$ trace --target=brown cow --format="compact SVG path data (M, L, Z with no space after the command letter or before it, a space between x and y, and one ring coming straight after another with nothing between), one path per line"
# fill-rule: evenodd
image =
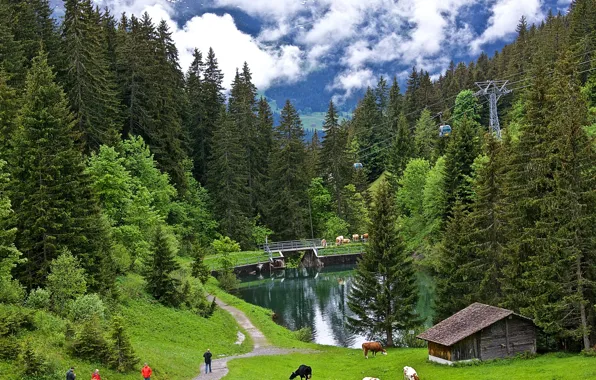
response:
M362 344L362 348L364 351L364 355L367 360L368 358L368 353L370 350L373 354L375 357L377 352L382 352L384 356L385 355L388 355L387 354L386 350L382 347L381 343L377 342L366 342Z
M352 236L352 240L355 242L360 240L360 238L358 234L353 234Z

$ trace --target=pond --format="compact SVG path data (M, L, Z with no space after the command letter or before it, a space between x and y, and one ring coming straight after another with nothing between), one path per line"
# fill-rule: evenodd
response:
M365 337L350 332L347 327L347 318L352 315L347 303L348 296L355 265L335 265L317 269L288 269L255 275L242 277L239 292L239 296L247 302L273 310L277 316L277 322L293 331L307 326L312 328L315 342L321 344L356 348L360 348L362 342L367 341ZM431 303L433 290L428 276L419 274L419 294L418 312L423 318L430 320L432 307Z

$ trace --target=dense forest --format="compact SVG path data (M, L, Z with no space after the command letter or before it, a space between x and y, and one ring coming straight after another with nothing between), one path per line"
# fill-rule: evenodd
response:
M596 131L596 0L574 0L567 14L550 14L542 24L528 26L522 17L515 42L490 56L483 53L475 62L452 64L434 83L429 73L414 67L402 92L396 79L380 78L375 88L368 88L349 121L339 121L337 107L330 101L322 137L315 133L307 140L296 108L287 100L275 125L269 104L258 96L248 64L238 69L227 93L215 51L195 51L191 67L180 68L177 50L166 23L153 21L148 15L117 15L94 7L91 0L65 0L65 16L58 25L46 0L0 0L0 302L46 304L59 313L69 302L92 303L91 296L117 303L116 277L133 272L145 275L149 293L166 305L207 310L211 307L186 283L169 275L177 269L176 256L194 257L193 275L205 279L202 256L223 246L254 248L266 239L285 240L312 237L332 239L336 236L384 230L392 255L378 255L377 260L395 268L407 260L406 278L414 275L414 269L431 272L437 284L436 314L439 320L475 301L507 307L533 318L554 343L569 349L589 348L596 340L596 230L596 162L594 138ZM508 80L511 92L498 103L503 135L501 140L489 132L488 100L475 96L477 80ZM439 123L449 123L454 131L449 137L439 137ZM411 304L415 297L399 294ZM115 319L114 334L122 329ZM370 187L380 190L374 198Z

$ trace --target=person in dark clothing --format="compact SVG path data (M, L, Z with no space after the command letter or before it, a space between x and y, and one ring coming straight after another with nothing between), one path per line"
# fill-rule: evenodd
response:
M205 373L212 372L211 369L211 362L212 354L208 348L204 355L203 355L205 362Z
M76 368L72 367L67 371L66 376L66 380L75 380L76 376L74 369Z

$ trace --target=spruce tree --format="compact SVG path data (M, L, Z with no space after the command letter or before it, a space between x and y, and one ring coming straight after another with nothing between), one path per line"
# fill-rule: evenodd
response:
M202 54L198 49L194 49L193 54L193 60L186 74L185 87L187 97L189 102L187 109L186 122L185 126L190 143L191 157L194 163L193 172L196 179L200 181L200 171L204 164L200 161L205 158L201 154L202 134L205 112L206 112L203 101L203 74L205 69Z
M390 140L380 141L374 134L376 126L382 122L382 116L377 105L376 98L373 90L369 88L360 102L354 111L352 123L353 131L353 138L357 139L360 149L358 157L363 165L367 169L369 180L373 180L379 177L385 168L383 152L383 148L385 148L390 144Z
M394 335L404 331L415 326L418 321L415 309L417 301L417 294L416 279L412 259L405 251L400 235L396 228L397 213L395 207L395 201L387 181L382 181L374 198L374 204L371 211L371 223L369 229L369 242L365 252L357 265L353 286L348 297L348 305L356 316L348 318L349 328L353 331L365 335L369 338L381 338L390 346L394 346Z
M218 119L221 114L221 108L224 104L225 98L223 92L223 75L217 61L214 51L210 48L207 55L205 66L204 79L202 89L203 104L205 112L200 130L199 146L194 148L198 150L200 159L195 164L197 167L198 179L201 184L208 184L209 181L207 176L208 170L208 162L212 155L211 151L214 140L213 135L217 128L221 124Z
M304 132L300 117L288 99L282 110L280 124L274 130L272 154L270 165L270 182L269 186L272 201L267 216L268 225L274 228L276 238L283 240L293 239L305 236L307 223L308 207L307 191L309 180L306 175L306 148L304 142Z
M586 123L587 111L585 101L580 92L576 65L568 51L557 64L552 85L546 96L554 108L549 117L548 131L551 137L546 143L547 151L546 163L552 171L552 191L544 193L538 203L542 215L531 230L536 238L536 254L529 257L527 272L524 278L526 286L529 290L529 306L525 309L546 332L563 339L581 340L584 350L591 347L590 336L591 324L589 314L594 305L593 294L589 285L594 279L594 273L589 269L595 258L594 228L596 204L596 181L594 175L596 160L594 149L583 128Z
M439 132L435 122L429 110L425 108L421 113L420 117L416 123L414 134L414 140L416 148L416 156L424 159L432 163L438 158L439 154L438 149L439 141Z
M339 217L343 217L345 212L344 208L344 201L342 198L342 192L344 188L348 183L350 179L351 164L347 152L347 131L339 125L337 111L332 101L330 101L323 128L325 135L322 144L320 155L320 171L323 175L327 188L329 188L333 196L336 207L336 212Z
M408 162L415 154L415 148L412 136L406 116L402 113L399 118L398 127L390 153L390 168L392 176L392 181L396 181L402 174Z
M115 82L106 59L106 47L103 42L100 15L96 13L90 0L66 0L64 4L65 10L64 22L62 26L63 34L63 55L68 64L64 69L65 85L73 114L75 118L75 125L81 135L86 150L97 150L101 144L113 145L119 138L120 126L118 101Z
M8 85L8 77L6 73L0 69L0 159L6 159L10 148L10 142L14 135L16 127L16 117L18 112L19 106L18 102L17 91Z
M241 144L241 137L236 131L234 122L222 106L218 126L213 135L210 164L208 173L209 178L208 187L213 195L214 205L214 213L219 224L219 231L223 234L246 245L250 239L249 224L249 217L246 213L246 206L248 202L248 192L246 188L245 156Z
M124 323L124 319L120 316L114 316L112 319L112 329L110 350L107 356L107 363L119 372L124 372L131 371L135 368L139 361L135 354L129 337L125 330Z
M65 95L62 90L54 81L54 75L49 67L45 53L41 53L35 60L28 76L26 89L18 119L18 129L15 139L14 161L22 164L12 166L12 181L11 190L18 231L17 245L28 261L19 269L19 277L27 287L43 286L49 271L49 263L56 258L60 247L67 247L80 260L89 276L88 283L91 289L96 291L112 287L114 278L104 272L104 260L110 257L108 246L110 240L102 220L96 197L92 191L89 177L85 172L85 164L79 148L74 144L77 140L72 116L69 111Z
M257 149L253 152L254 156L255 175L259 180L255 182L255 193L257 197L255 201L255 207L256 215L264 216L266 212L269 200L267 196L267 187L269 171L269 163L272 146L273 124L273 115L270 107L265 98L261 97L258 103L257 120L257 131L256 140L258 145Z
M180 281L171 274L180 268L175 259L175 249L173 245L172 238L162 225L158 225L155 230L154 237L152 243L152 253L148 258L145 264L146 266L144 273L147 291L161 303L167 306L177 306L180 302L180 297L178 288Z

